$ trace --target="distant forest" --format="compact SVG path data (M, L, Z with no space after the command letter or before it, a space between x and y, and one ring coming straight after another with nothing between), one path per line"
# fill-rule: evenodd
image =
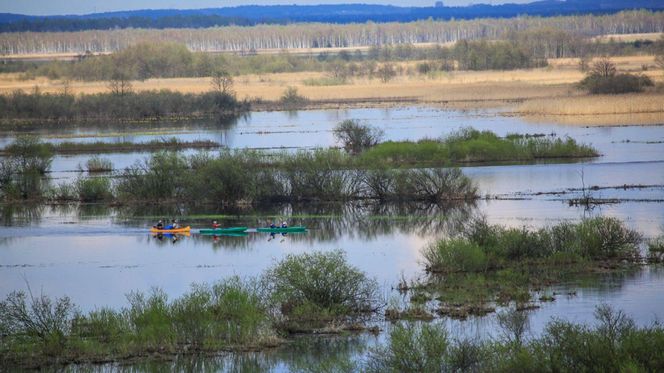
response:
M0 32L66 32L90 30L103 30L132 28L149 29L182 28L204 28L233 25L240 26L251 26L261 24L284 24L308 22L341 24L373 22L381 23L390 22L410 22L430 19L439 20L488 18L509 18L524 15L549 17L554 16L586 14L611 14L622 11L639 9L650 10L664 10L664 2L655 0L569 0L565 1L547 0L524 4L511 4L491 5L481 4L464 7L435 7L432 0L432 7L400 7L385 5L353 4L323 5L309 5L244 6L234 7L188 10L146 10L100 13L77 16L32 16L12 14L0 14Z
M636 11L626 11L610 15L590 15L547 17L525 17L467 20L437 21L431 20L402 23L357 23L340 25L316 23L303 23L283 25L259 25L251 27L231 26L200 29L125 29L38 33L31 32L9 33L0 33L0 55L19 54L78 53L82 58L89 52L96 53L115 52L140 43L172 42L184 45L192 52L235 52L239 54L252 54L256 51L265 49L352 48L403 44L456 42L460 40L507 39L513 33L528 30L558 30L577 37L586 37L604 34L614 34L664 32L664 12ZM563 34L561 43L568 44Z

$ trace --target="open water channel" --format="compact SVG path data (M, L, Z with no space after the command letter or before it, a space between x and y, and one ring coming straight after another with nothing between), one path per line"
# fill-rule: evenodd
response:
M126 305L125 294L133 290L146 291L156 285L173 297L183 294L192 282L211 282L229 276L254 277L289 253L344 249L349 262L376 278L383 287L386 299L397 295L391 290L401 276L416 278L423 275L420 250L457 223L481 213L492 223L535 228L565 220L575 221L586 216L615 216L649 238L664 231L664 126L587 127L528 122L491 111L468 112L416 107L397 109L364 109L253 113L230 124L204 123L137 129L98 128L92 129L69 128L38 133L47 141L148 141L156 138L176 136L183 140L214 140L229 148L259 148L292 149L335 146L332 128L343 119L356 119L384 129L387 140L419 139L443 136L466 126L498 133L553 134L595 146L603 156L582 162L557 164L487 165L462 168L477 184L484 198L472 205L448 206L383 206L371 204L266 206L250 211L182 210L175 207L156 210L113 209L97 206L70 207L54 206L28 207L3 207L0 232L0 297L29 285L51 296L69 295L84 311L103 306L120 307ZM611 276L589 286L561 286L560 293L576 292L576 296L560 297L530 313L531 333L537 334L553 316L577 322L592 322L595 307L604 302L624 311L642 326L664 318L664 268L648 266L634 273ZM206 368L224 370L250 367L263 370L295 370L338 353L361 357L367 347L380 342L386 333L317 340L306 339L270 353L224 356L217 359L184 359L167 365L133 366L140 370L154 368ZM271 237L267 234L252 233L245 237L206 237L194 235L176 240L153 238L147 231L157 218L183 215L194 228L207 227L211 216L223 214L223 225L265 226L273 217L287 218L291 225L306 225L311 229L305 234ZM461 321L442 319L452 331L487 339L496 335L495 314ZM55 181L79 177L78 165L88 159L89 155L55 157L51 176ZM586 187L593 186L592 196L612 201L589 210L566 203L581 193L582 177ZM102 154L120 169L146 157L147 153ZM13 141L15 133L0 133L0 148ZM381 329L388 330L390 325L382 322Z

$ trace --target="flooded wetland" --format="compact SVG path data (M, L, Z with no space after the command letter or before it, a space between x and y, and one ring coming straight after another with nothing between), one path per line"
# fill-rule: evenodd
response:
M478 199L446 202L356 200L344 202L287 201L228 207L169 204L3 204L0 235L0 298L29 286L33 293L56 297L67 296L84 312L128 306L127 294L133 291L147 292L158 286L170 300L189 292L191 284L211 283L236 276L242 279L259 278L293 254L342 252L346 261L377 283L377 309L362 321L370 331L321 332L327 336L296 335L278 347L252 352L240 352L115 365L101 366L114 369L301 370L312 364L337 364L364 359L370 347L382 345L398 323L391 322L388 310L414 310L447 326L451 334L482 340L500 337L501 315L516 303L528 308L528 338L537 338L553 318L593 325L598 306L606 304L630 316L638 326L648 326L664 318L664 268L642 260L619 268L590 265L568 274L562 269L555 280L520 290L522 294L508 294L504 300L488 299L490 312L440 313L450 289L431 293L424 249L450 237L480 218L489 226L532 231L594 219L615 218L643 238L635 247L645 259L649 242L664 233L664 126L575 126L528 121L493 110L462 111L423 107L399 108L253 112L227 123L206 122L118 127L68 128L30 131L47 143L75 142L142 143L174 137L181 141L206 141L218 144L218 148L179 150L186 155L242 149L295 153L299 151L339 146L332 131L339 122L350 119L382 129L386 141L437 139L470 127L504 137L513 134L575 140L595 148L600 156L591 158L460 164L462 172L476 185ZM46 177L50 183L69 182L88 175L83 166L93 154L56 154ZM224 226L264 227L285 220L292 226L307 226L305 233L271 234L249 230L246 234L210 236L197 234L199 228L208 228L214 219ZM116 178L119 171L149 157L151 153L130 151L98 154L112 162L113 172L101 173ZM151 235L148 230L160 219L173 219L192 227L191 235ZM18 137L16 131L0 132L0 147L6 147ZM507 269L517 272L533 263L525 261Z

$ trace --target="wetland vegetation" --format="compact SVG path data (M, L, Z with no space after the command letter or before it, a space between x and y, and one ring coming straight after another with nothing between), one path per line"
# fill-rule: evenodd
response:
M354 323L357 315L370 313L379 306L378 287L375 281L348 263L342 252L290 255L265 272L263 278L242 280L235 277L209 284L193 284L188 292L171 301L161 289L153 288L149 293L133 292L127 294L128 306L119 310L103 307L87 313L81 312L68 297L51 298L43 294L33 294L31 290L11 292L0 304L0 360L4 366L37 368L49 365L87 362L92 363L127 360L139 357L150 358L189 354L255 350L279 346L292 333L312 332L322 330L328 333L339 333L345 330L363 330L364 326Z
M485 341L455 335L439 324L397 324L390 330L387 343L371 350L365 368L369 372L442 371L472 371L495 372L518 371L530 372L557 371L561 372L590 371L618 372L626 370L645 371L657 371L664 365L664 357L660 349L664 341L664 328L658 323L640 328L625 314L605 305L596 307L594 326L554 319L550 321L541 336L529 337L529 321L526 311L506 310L498 316L502 334L493 340Z

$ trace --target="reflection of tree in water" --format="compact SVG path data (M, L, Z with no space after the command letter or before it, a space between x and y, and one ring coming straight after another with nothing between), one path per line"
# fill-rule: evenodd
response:
M357 367L353 362L359 360L358 356L366 352L369 339L376 338L365 334L350 336L335 336L331 337L309 336L298 337L293 341L281 347L260 352L230 353L212 357L202 356L181 356L171 361L157 361L141 362L120 368L121 371L131 372L138 371L201 371L258 372L271 371L280 366L285 366L287 371L309 372L328 371L350 371Z
M467 203L445 205L425 203L380 203L376 201L357 201L348 203L269 204L256 208L249 207L239 208L190 207L179 205L140 205L117 207L95 204L45 206L39 205L34 207L22 206L13 209L3 206L3 224L12 225L22 222L36 222L46 213L81 220L109 218L114 224L122 225L132 229L138 226L150 227L159 219L169 220L176 217L183 226L190 225L195 229L210 226L212 220L217 220L224 226L246 226L251 228L267 226L273 221L278 223L285 218L290 226L303 225L310 229L306 234L289 234L285 236L277 235L276 243L282 240L313 243L335 241L344 236L368 240L395 233L414 234L422 236L437 236L453 230L475 213L475 205ZM268 233L251 233L244 237L224 236L217 237L194 235L188 238L203 244L210 243L214 249L251 249L259 242L268 242Z
M17 226L35 224L40 222L46 206L42 204L0 204L0 224L3 226Z

